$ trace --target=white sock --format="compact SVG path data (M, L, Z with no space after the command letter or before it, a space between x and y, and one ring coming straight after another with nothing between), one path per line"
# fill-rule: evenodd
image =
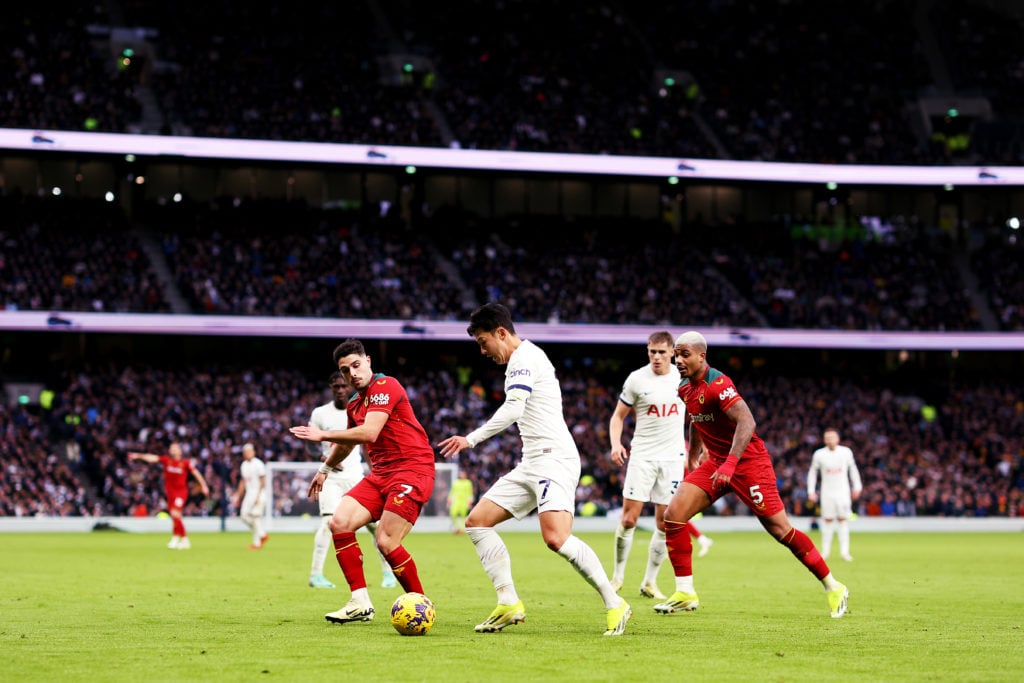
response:
M613 574L613 578L620 581L624 580L625 567L630 553L636 527L626 528L620 523L617 528L615 534L615 548Z
M850 544L850 533L847 521L844 519L837 522L837 533L839 542L840 552L842 556L849 556Z
M820 581L821 582L826 592L833 590L839 586L839 582L835 579L831 573L830 573Z
M611 609L620 605L622 600L612 588L610 583L597 555L589 545L571 534L558 550L558 554L566 558L577 572L601 594L606 609Z
M253 545L260 545L262 541L264 534L262 530L261 519L260 517L254 517L253 526L252 525L253 533Z
M321 522L316 531L314 537L314 548L312 558L311 571L311 575L322 574L326 558L329 551L333 544L333 540L329 525L330 515L325 515L321 517Z
M486 527L467 527L466 531L474 545L482 566L490 579L498 595L498 604L513 605L519 600L512 577L511 563L507 547L496 531L492 528Z
M675 591L691 594L695 594L693 576L675 576Z
M356 602L365 607L372 607L372 603L369 596L368 589L365 587L352 591L351 600Z
M370 532L374 540L374 545L381 562L382 572L385 576L393 571L383 554L376 545L376 540L377 522L371 522L365 525L367 530Z
M822 537L822 541L821 554L826 558L830 553L832 541L832 537L835 529L835 522L829 521L821 521Z
M666 534L662 531L655 529L650 542L648 550L648 560L644 580L644 584L652 583L656 584L659 571L667 555Z

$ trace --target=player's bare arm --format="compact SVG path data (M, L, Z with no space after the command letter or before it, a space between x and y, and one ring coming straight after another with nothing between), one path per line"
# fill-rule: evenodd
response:
M688 429L688 434L687 443L688 447L687 454L687 471L691 471L697 468L706 456L706 450L704 447L703 441L698 430L691 425Z
M209 488L207 482L205 478L199 470L194 468L191 471L192 476L200 483L201 491L204 497L209 497Z
M470 447L469 443L465 436L457 435L453 435L441 441L438 445L440 449L442 456L447 458L456 455L463 450Z
M727 416L736 424L734 435L728 458L711 477L713 484L719 487L727 486L730 482L738 461L743 455L754 433L756 422L748 406L744 400L740 399L726 411Z
M294 426L289 429L290 433L298 438L318 442L326 441L351 446L356 446L367 443L374 443L389 418L389 414L382 411L372 411L367 413L364 423L352 428L341 430L322 430L313 425L306 425Z
M129 452L128 457L129 461L141 460L147 463L152 464L159 461L159 456L154 454L135 452Z
M622 445L621 440L625 419L630 414L634 412L632 408L619 400L609 422L609 435L611 446L610 456L613 463L618 466L623 465L629 456L628 450Z

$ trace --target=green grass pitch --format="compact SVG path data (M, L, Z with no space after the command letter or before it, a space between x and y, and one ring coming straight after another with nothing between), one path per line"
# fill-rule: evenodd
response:
M476 634L472 628L494 608L495 595L466 536L413 532L406 542L439 615L432 631L424 637L401 637L389 626L388 609L401 589L381 589L377 556L363 553L378 617L372 622L336 626L322 618L348 600L348 590L331 555L326 573L340 588L325 590L306 587L313 534L275 534L262 552L247 551L248 534L193 534L191 551L166 550L167 534L0 534L0 681L313 681L324 680L470 683L480 681L901 681L1021 681L1024 672L1024 541L1019 534L853 533L854 563L834 559L832 569L851 589L850 613L844 619L831 620L820 584L766 533L719 533L709 556L695 560L695 578L702 605L696 612L661 617L651 610L652 601L637 596L650 534L637 532L623 592L635 614L623 638L603 638L604 616L599 596L560 557L545 548L538 533L506 533L518 590L527 607L527 621L498 634ZM580 533L609 567L613 541L611 533ZM659 579L663 592L672 592L671 570L666 562ZM364 551L370 550L369 536L359 534Z

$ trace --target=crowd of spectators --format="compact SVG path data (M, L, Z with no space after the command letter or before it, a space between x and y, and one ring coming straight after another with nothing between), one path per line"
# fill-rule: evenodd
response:
M121 69L109 41L90 34L90 27L109 23L108 17L96 3L75 3L61 8L45 4L26 4L19 8L16 16L0 23L0 43L5 56L5 67L0 73L0 127L57 130L115 132L136 132L142 109L136 90L138 75L135 71Z
M4 218L0 231L0 293L5 310L66 310L104 312L164 312L170 310L163 289L138 239L121 210L100 200L80 199L48 200L14 193L0 196L0 213Z
M174 223L163 227L163 248L177 284L198 313L417 319L448 319L462 312L459 290L438 272L431 244L420 234L406 230L403 224L392 217L361 217L351 212L315 209L300 203L267 200L241 203L240 207L224 206L189 216L189 224Z
M70 373L51 410L0 408L4 465L0 478L0 515L149 515L164 509L161 469L129 464L127 451L164 453L170 440L179 441L211 482L212 499L191 498L186 515L218 515L224 490L229 499L238 481L239 448L246 441L254 442L266 461L310 461L309 453L288 432L289 425L306 423L312 408L328 399L325 379L275 365L205 364L197 367L132 361L87 365ZM754 364L732 355L717 357L712 349L710 362L735 377L758 422L758 430L773 456L784 501L792 513L814 515L806 499L806 472L825 425L836 426L857 457L865 484L858 512L872 516L1024 516L1024 404L1009 381L967 377L942 385L921 378L896 380L881 373L869 377L838 368L824 376L811 369L799 374ZM623 379L633 364L618 355L560 357L560 348L550 345L561 377L566 418L581 451L585 481L579 492L579 504L614 514L621 505L622 472L608 457L608 423ZM377 368L401 378L433 444L454 433L466 433L490 416L503 399L502 368L481 366L452 349L441 363L405 355ZM464 453L459 461L480 491L513 466L519 450L514 428ZM729 497L715 507L714 515L748 514ZM301 512L302 497L292 490L283 512Z
M99 200L0 196L0 210L11 219L0 231L0 291L5 309L128 312L169 311L168 292L179 293L193 313L419 320L460 320L479 302L505 300L519 321L669 325L681 320L698 327L757 327L906 331L980 331L983 311L1002 330L1020 329L1024 300L1017 245L1010 230L996 226L966 260L946 233L912 218L893 218L882 232L856 224L836 237L811 221L787 216L759 223L687 224L679 234L660 219L521 216L485 221L454 212L437 212L411 229L394 210L385 213L324 209L286 200L219 201L186 209L146 212L147 231L129 222L120 209ZM155 232L154 251L165 260L171 277L161 279L142 244ZM972 297L960 266L972 270L985 296Z
M915 16L916 3L841 0L824 7L809 0L768 3L689 0L655 6L606 3L576 5L470 1L442 7L401 0L382 0L338 6L299 0L251 6L199 5L184 13L162 4L141 1L82 7L58 18L45 6L27 8L22 23L11 23L2 35L16 68L7 73L0 125L25 128L135 132L144 115L139 88L152 90L145 118L163 120L163 133L219 137L514 150L837 163L945 163L960 161L947 147L932 145L917 102L920 95L949 89L989 99L996 123L1011 123L1010 135L1020 135L1022 69L1013 46L1021 18L981 2L929 2L930 11ZM141 64L127 67L96 28L119 25L150 28ZM990 144L968 156L977 163L1021 163L1021 140L1010 138L1004 148Z
M904 331L912 330L964 331L981 329L981 321L966 284L957 267L951 240L942 231L911 221L893 221L885 234L875 234L858 225L853 238L833 239L817 234L821 227L804 220L788 219L765 225L745 225L729 230L708 231L713 263L763 316L768 327L787 328ZM1011 263L990 263L993 275L1010 272Z
M983 243L972 255L973 270L978 275L979 283L1002 330L1007 331L1024 331L1024 244L1016 232L1011 233L1002 226L991 226L984 232Z

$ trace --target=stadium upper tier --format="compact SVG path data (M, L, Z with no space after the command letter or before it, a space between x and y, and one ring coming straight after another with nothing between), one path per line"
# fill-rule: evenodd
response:
M1021 164L1022 77L1015 45L1022 25L1012 3L941 0L927 3L791 0L787 2L551 3L466 1L443 6L399 0L369 0L341 5L294 0L249 6L211 2L183 12L165 3L143 1L82 6L67 13L42 5L19 8L19 19L0 28L12 65L0 77L7 106L0 108L0 127L479 149L849 164Z

